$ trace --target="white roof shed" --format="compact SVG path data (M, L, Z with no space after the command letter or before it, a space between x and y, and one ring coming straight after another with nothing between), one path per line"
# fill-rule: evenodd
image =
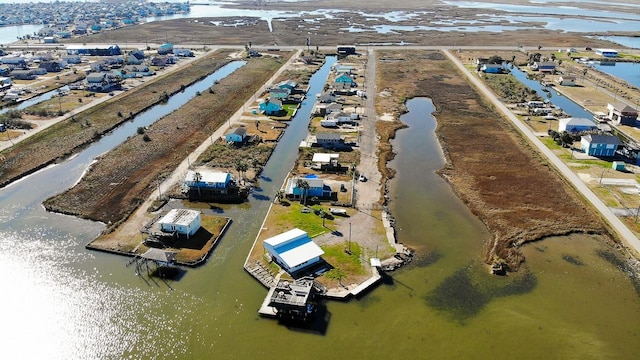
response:
M286 270L291 273L295 272L303 268L319 261L324 252L320 247L311 240L306 232L297 228L293 229L270 238L264 241L264 247L278 263Z

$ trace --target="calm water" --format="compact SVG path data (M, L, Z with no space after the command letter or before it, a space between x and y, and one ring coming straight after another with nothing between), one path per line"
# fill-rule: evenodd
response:
M622 79L630 84L640 88L640 63L618 62L614 66L608 65L595 65L596 68L601 71Z

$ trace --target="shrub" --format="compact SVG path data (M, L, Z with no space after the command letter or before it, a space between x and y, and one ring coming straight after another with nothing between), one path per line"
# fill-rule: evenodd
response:
M138 127L137 129L137 133L141 135L145 133L145 128L143 127Z
M148 134L144 134L143 136L143 140L146 142L152 141L151 140L151 139Z

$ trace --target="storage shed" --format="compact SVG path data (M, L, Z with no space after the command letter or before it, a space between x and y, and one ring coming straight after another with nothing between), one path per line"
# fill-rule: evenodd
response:
M591 120L586 118L564 118L559 120L558 132L566 131L576 133L584 131L588 131L597 129L597 125Z

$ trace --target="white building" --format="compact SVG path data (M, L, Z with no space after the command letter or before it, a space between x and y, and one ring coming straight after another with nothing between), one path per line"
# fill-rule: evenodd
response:
M300 229L295 228L265 240L263 245L265 249L280 266L289 273L293 273L320 261L320 257L324 254L323 250L311 240L306 232Z
M196 233L201 228L201 213L200 211L185 209L173 209L158 221L158 222L162 231L167 232L176 232L181 235L186 235L188 238Z

